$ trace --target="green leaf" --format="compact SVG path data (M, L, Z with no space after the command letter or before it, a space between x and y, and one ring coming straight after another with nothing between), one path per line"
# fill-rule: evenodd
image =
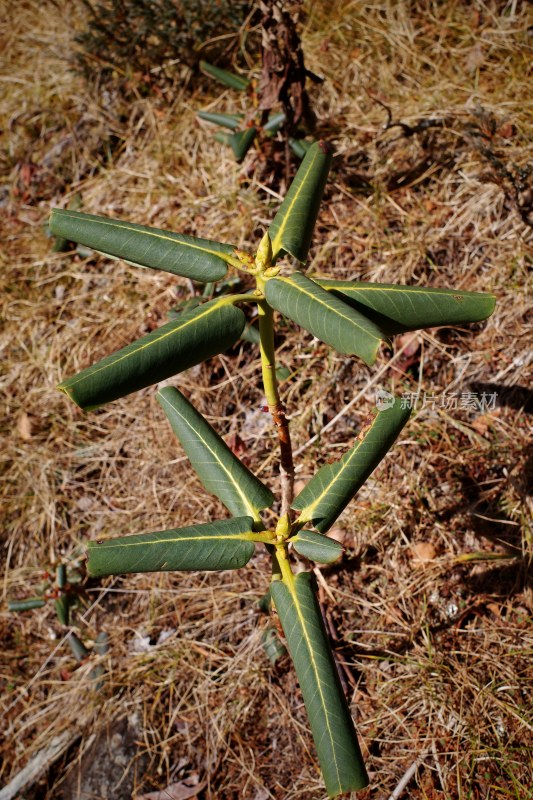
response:
M387 338L376 324L299 272L286 277L271 278L266 282L265 295L268 303L274 308L321 340L335 348L339 353L359 355L369 366L375 362L380 342Z
M62 253L66 252L70 249L70 245L68 240L62 237L54 237L54 243L52 249L53 253Z
M56 569L56 583L59 588L62 589L65 587L67 580L67 573L65 564L59 564Z
M249 81L239 75L217 67L205 61L201 60L200 63L200 68L206 73L217 80L220 83L230 88L231 88L243 91L248 87Z
M260 335L258 327L252 323L248 323L243 331L241 335L241 339L251 344L260 345Z
M12 600L8 601L8 610L12 612L17 612L39 608L42 608L45 604L45 600L42 598L27 598L29 599L17 600Z
M352 307L377 323L388 335L435 326L456 325L483 320L493 314L496 298L492 294L449 289L439 289L386 284L327 280L316 280L319 285Z
M68 240L62 237L54 237L55 239L53 247L53 252L66 252L69 250L70 244ZM81 195L77 192L68 203L68 210L76 210L80 208L81 204ZM48 222L46 224L47 235L52 235Z
M220 280L226 273L226 264L234 261L232 254L235 248L231 245L162 230L84 213L67 210L53 209L50 219L50 229L56 235L81 244L113 257L122 259L132 265L154 268L189 278L201 282Z
M265 133L274 134L279 130L286 120L286 116L284 112L280 112L275 114L270 115L267 121L263 127L263 130Z
M241 162L252 145L257 132L255 127L251 127L243 131L236 132L229 137L228 142L234 153L237 162Z
M204 298L199 295L187 298L179 302L175 307L168 310L167 317L170 320L174 320L180 318L183 313L198 307L204 303Z
M288 253L302 263L306 261L314 227L332 159L332 148L328 143L322 141L314 143L310 148L301 164L283 202L268 231L272 242L273 260L284 253Z
M243 114L231 114L203 111L198 111L197 116L204 120L235 131L239 126L243 119Z
M260 521L259 511L273 505L274 498L271 492L234 454L225 442L205 419L178 390L172 387L165 387L158 393L157 398L169 420L174 431L206 489L216 495L234 516L250 516L256 521Z
M60 623L66 626L70 625L69 624L70 614L70 600L67 595L63 594L58 597L54 602L55 609L57 617Z
M333 539L329 539L321 534L307 530L299 532L296 536L290 539L295 550L301 555L315 562L325 564L333 563L338 560L344 551L343 547L340 543Z
M281 641L275 628L271 627L267 627L264 631L261 637L265 653L271 664L275 664L279 659L286 655L287 650Z
M97 654L102 656L107 654L110 650L110 638L108 633L102 630L96 637L94 644L94 652Z
M262 613L269 614L271 610L271 592L270 585L267 591L257 602L257 607Z
M253 520L249 517L239 517L232 519L175 529L103 540L89 543L87 568L90 575L97 576L143 572L235 569L244 566L252 556L255 548L253 537Z
M277 367L275 372L277 381L280 383L285 381L291 376L292 372L288 367L282 365Z
M227 303L227 299L215 299L183 314L152 332L63 382L58 387L83 409L89 410L175 375L227 349L239 338L246 321L243 311Z
M213 134L213 139L220 143L224 145L230 145L231 138L233 134L226 131L218 131Z
M289 139L289 145L292 151L296 156L298 158L302 160L313 143L307 140L303 139L295 139L291 137Z
M239 276L230 276L212 287L212 293L217 297L228 294L238 292L243 288L243 279ZM204 290L204 295L209 287L207 285Z
M369 783L349 708L341 686L312 581L312 573L299 573L289 584L281 581L274 581L271 585L272 596L278 612L299 681L328 795L333 797L341 793L361 789Z
M378 412L368 428L361 431L355 445L338 461L332 464L324 464L293 501L292 508L301 510L297 521L299 525L313 524L321 533L325 533L332 525L362 485L384 457L406 423L411 413L411 408L403 408L400 400L396 399L390 407Z
M78 662L82 661L90 655L89 651L87 649L83 643L75 633L71 632L68 635L66 640L74 656Z

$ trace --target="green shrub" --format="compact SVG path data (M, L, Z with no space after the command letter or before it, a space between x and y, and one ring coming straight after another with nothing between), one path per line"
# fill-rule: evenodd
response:
M330 797L366 786L367 777L350 711L340 683L310 571L293 574L290 549L309 560L328 564L338 559L343 547L325 535L392 445L409 418L410 409L392 396L375 412L340 460L323 465L297 496L293 497L294 471L289 427L279 393L274 342L274 313L279 312L342 354L359 356L369 366L375 362L380 344L396 333L438 325L462 324L487 318L496 303L493 295L455 290L311 279L300 270L286 270L278 262L285 254L305 264L332 156L330 147L322 141L311 145L283 202L255 254L238 251L234 246L72 211L54 210L50 224L53 234L138 265L160 269L204 283L221 281L230 267L255 279L255 290L246 293L224 294L181 312L170 322L63 382L59 388L86 411L177 374L231 347L244 332L247 321L244 309L254 308L258 311L261 361L264 391L279 439L281 488L277 524L267 524L262 513L274 505L273 492L244 465L213 428L175 386L167 386L158 392L158 400L206 490L218 496L232 516L188 527L89 542L87 569L91 576L170 570L216 570L241 568L250 560L257 545L264 544L272 558L271 598L278 613L299 680L326 786Z

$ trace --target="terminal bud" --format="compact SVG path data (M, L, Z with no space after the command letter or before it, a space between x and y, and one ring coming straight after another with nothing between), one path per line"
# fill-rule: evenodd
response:
M270 238L268 232L266 232L263 237L259 245L255 259L256 268L261 272L270 267L272 258L272 247Z

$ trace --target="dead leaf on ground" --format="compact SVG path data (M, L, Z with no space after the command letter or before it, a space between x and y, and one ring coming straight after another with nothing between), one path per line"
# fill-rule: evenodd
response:
M510 122L506 122L498 128L497 133L501 138L509 139L516 135L517 131L516 126Z
M396 338L396 344L398 345L398 349L404 348L402 355L405 358L411 357L417 353L420 347L421 339L420 335L416 332L408 332L401 335Z
M476 43L471 49L468 54L465 60L465 69L469 72L473 72L482 66L485 60L485 56L483 48L480 43Z
M406 372L409 367L416 363L420 359L418 354L421 344L421 339L418 333L414 332L409 332L397 337L396 344L399 349L404 349L397 363L397 368L403 372Z
M482 414L476 417L471 423L472 428L478 433L482 436L486 436L486 435L491 429L494 416L498 415L493 412L492 414Z
M419 542L412 545L411 552L417 562L426 563L431 562L436 558L437 552L433 544L429 542Z
M25 441L29 441L32 436L32 426L30 418L26 412L22 412L18 419L18 431L21 438Z

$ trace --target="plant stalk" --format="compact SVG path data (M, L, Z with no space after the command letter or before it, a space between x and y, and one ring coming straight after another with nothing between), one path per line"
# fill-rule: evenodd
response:
M280 449L281 516L289 515L293 498L294 484L294 468L288 420L285 415L285 409L280 399L276 374L274 335L273 310L264 300L258 303L259 320L260 346L263 384L268 407L276 427Z

